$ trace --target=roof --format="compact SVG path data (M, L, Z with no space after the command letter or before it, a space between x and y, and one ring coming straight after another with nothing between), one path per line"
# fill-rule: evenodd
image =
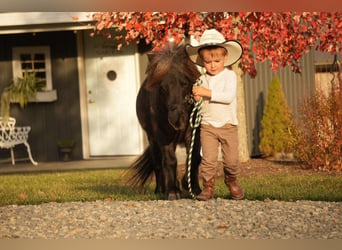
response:
M34 32L49 31L68 30L72 30L89 29L91 26L88 25L92 23L92 12L4 12L0 14L0 34L8 34L21 33Z

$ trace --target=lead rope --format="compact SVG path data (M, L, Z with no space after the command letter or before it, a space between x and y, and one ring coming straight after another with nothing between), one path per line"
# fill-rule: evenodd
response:
M191 142L189 151L187 176L188 178L188 186L189 192L194 200L196 197L192 190L191 185L191 170L192 154L196 130L199 126L201 121L202 116L201 115L202 101L202 97L201 99L195 102L190 117L189 122L192 129L192 131ZM202 81L198 78L193 86L197 86L201 85ZM194 112L197 110L195 121L193 124L193 122Z

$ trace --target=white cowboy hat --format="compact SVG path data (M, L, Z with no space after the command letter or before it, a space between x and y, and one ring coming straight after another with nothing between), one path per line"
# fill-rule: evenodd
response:
M243 50L241 44L235 40L225 40L222 34L215 29L211 29L204 31L200 39L199 45L197 46L189 45L191 44L186 45L185 49L191 61L198 65L203 67L204 65L202 60L198 53L201 48L209 46L219 46L225 48L228 52L228 58L224 65L224 66L228 66L233 64L241 58Z

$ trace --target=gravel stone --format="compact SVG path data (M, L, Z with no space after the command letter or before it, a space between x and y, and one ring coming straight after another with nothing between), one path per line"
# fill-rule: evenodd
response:
M342 202L301 201L291 202L270 201L228 200L219 198L205 202L188 199L173 201L158 200L154 201L104 201L57 203L47 203L39 205L18 206L14 205L0 207L0 239L342 239Z

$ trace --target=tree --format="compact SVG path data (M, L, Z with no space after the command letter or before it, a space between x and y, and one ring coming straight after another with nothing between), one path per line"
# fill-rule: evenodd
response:
M327 12L212 12L97 12L92 17L95 22L93 35L98 34L103 34L118 41L118 49L131 43L138 43L142 41L148 44L152 44L154 50L160 49L167 40L172 40L176 43L180 43L185 38L191 35L198 40L203 32L209 28L214 28L221 32L227 40L236 39L240 42L244 50L239 66L243 74L247 73L253 78L257 74L255 66L256 62L262 62L269 59L271 69L276 72L279 67L290 66L293 71L300 73L299 59L312 48L335 54L342 54L342 12L331 13ZM247 141L247 131L241 131L239 141ZM119 32L112 38L109 30L114 28ZM244 162L249 156L245 154L240 156ZM248 148L244 150L240 148L240 152L248 152ZM244 93L240 93L240 97L244 98ZM242 74L239 81L242 82ZM340 90L342 85L340 81ZM340 92L342 98L342 91Z
M214 28L221 32L227 39L237 39L242 45L244 49L241 65L242 71L253 77L257 74L255 67L257 61L263 62L267 59L271 61L271 69L276 72L279 67L291 66L293 72L301 72L298 62L300 58L312 48L328 52L332 54L338 53L342 54L341 44L342 40L342 12L331 13L327 12L231 12L118 12L99 12L92 15L95 22L94 34L102 33L110 37L109 29L114 27L119 31L126 31L112 38L119 41L119 47L134 43L138 43L143 39L147 44L152 43L154 49L160 48L167 40L172 38L177 44L187 36L192 34L197 40L207 28Z
M262 128L260 132L261 141L260 142L259 148L261 152L264 156L274 156L278 153L291 153L295 138L295 126L291 110L286 101L279 79L276 77L274 77L271 82L268 88L268 94L264 109L263 116L261 123Z

